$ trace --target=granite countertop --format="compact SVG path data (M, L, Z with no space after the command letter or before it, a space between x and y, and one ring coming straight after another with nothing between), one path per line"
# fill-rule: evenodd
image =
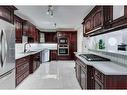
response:
M86 54L84 53L88 54L90 52L81 53L75 52L75 56L77 57L86 64L92 66L101 72L106 75L127 75L127 67L111 61L98 61L100 62L96 61L88 61L85 59L79 56L79 54Z
M15 53L15 59L19 59L26 56L32 55L45 50L49 50L47 49L39 49L37 50L33 50L29 52L24 53L24 52Z

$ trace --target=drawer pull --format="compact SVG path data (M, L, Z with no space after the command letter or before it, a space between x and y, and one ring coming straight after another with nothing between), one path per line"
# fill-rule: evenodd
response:
M91 77L92 81L94 78L95 77Z

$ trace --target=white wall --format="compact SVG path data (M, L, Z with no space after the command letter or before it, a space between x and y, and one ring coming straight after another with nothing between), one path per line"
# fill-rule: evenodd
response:
M82 52L83 48L82 50L83 47L82 44L83 46L83 27L81 25L77 30L77 52Z

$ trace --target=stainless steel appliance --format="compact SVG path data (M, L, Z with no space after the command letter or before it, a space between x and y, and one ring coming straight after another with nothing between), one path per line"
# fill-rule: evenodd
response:
M80 54L79 56L83 57L84 58L88 61L109 61L111 60L97 55L91 54Z
M40 59L41 63L44 63L49 61L50 59L49 55L50 57L50 50L46 49L42 51L41 52L40 54L41 58Z
M118 45L118 50L125 51L127 51L127 45L125 44L121 44L123 45Z
M69 45L58 45L58 55L66 55L64 56L69 55Z
M69 47L59 47L58 50L58 55L69 55Z
M9 82L5 82L9 85L7 85L5 87L1 87L3 85L1 81L4 81L4 78L9 77L12 73L13 71L14 73L15 63L15 36L14 25L0 19L0 90L2 88L11 88L15 87L15 84L13 84L10 86L11 85L7 83ZM11 77L13 80L14 79L16 78L13 76ZM10 81L13 83L14 81L15 80ZM14 77L15 78L13 78L12 77Z
M68 38L66 37L60 37L58 41L60 41L57 43L62 44L68 44Z

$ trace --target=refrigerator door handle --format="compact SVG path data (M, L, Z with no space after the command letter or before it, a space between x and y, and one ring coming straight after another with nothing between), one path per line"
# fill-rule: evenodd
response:
M0 64L1 68L3 63L2 62L2 30L0 30Z
M1 66L2 68L5 62L6 64L5 60L6 62L7 50L7 42L6 35L4 30L2 30L1 33L1 40L2 38L1 43L1 52L2 50L1 55L2 55L1 58Z

